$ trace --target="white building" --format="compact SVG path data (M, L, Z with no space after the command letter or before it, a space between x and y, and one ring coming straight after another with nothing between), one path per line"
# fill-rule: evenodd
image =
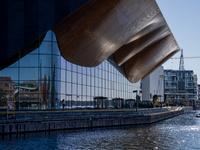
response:
M161 66L158 68L148 76L142 80L142 100L148 100L153 101L153 96L156 95L160 95L159 100L160 102L164 102L164 71L163 66Z

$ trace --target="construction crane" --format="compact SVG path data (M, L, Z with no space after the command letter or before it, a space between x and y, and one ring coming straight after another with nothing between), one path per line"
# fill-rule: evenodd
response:
M178 86L178 90L185 90L185 73L184 64L183 49L181 49L181 53L179 67L179 71Z
M200 58L200 56L193 56L189 57L182 57L185 59L189 59ZM172 59L180 59L180 57L171 57L173 58L169 58Z

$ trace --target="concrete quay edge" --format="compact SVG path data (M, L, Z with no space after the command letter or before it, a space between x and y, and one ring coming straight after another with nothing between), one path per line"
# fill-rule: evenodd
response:
M193 111L193 110L192 106L188 108L183 108L174 110L166 111L164 108L164 111L157 112L158 110L155 111L155 113L143 114L134 113L131 111L115 111L117 115L105 115L106 111L103 111L98 115L90 117L90 114L89 114L85 116L67 117L63 118L46 118L32 119L34 120L28 119L18 119L0 120L0 134L20 133L29 132L49 131L54 130L72 129L85 128L91 128L100 127L115 126L130 125L149 124L153 123L173 117L184 114L185 113ZM93 110L92 112L88 112L90 113L94 113Z

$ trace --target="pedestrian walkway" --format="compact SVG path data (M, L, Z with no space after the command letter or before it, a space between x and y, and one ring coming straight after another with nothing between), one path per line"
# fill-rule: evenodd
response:
M58 110L50 111L52 110L47 110L27 111L16 111L15 116L16 116L14 120L22 120L20 121L27 120L32 120L51 119L56 119L75 118L81 118L85 117L89 118L94 117L115 117L120 115L123 116L146 115L145 114L159 113L169 111L174 109L170 108L142 108L135 110L137 109L132 109L128 108L130 109L91 109L71 110ZM0 111L0 121L2 120L6 120L6 111ZM13 115L9 115L9 120L12 120Z

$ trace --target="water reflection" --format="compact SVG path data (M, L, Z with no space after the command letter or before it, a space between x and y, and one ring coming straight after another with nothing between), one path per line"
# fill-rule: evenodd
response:
M199 137L200 139L200 119L195 117L198 112L192 112L194 113L189 113L157 123L151 125L129 126L117 127L103 128L89 129L67 130L62 131L42 132L37 133L15 134L3 136L0 137L0 149L44 149L96 149L140 149L144 150L157 149L167 150L172 149L187 149L185 150L200 149Z

